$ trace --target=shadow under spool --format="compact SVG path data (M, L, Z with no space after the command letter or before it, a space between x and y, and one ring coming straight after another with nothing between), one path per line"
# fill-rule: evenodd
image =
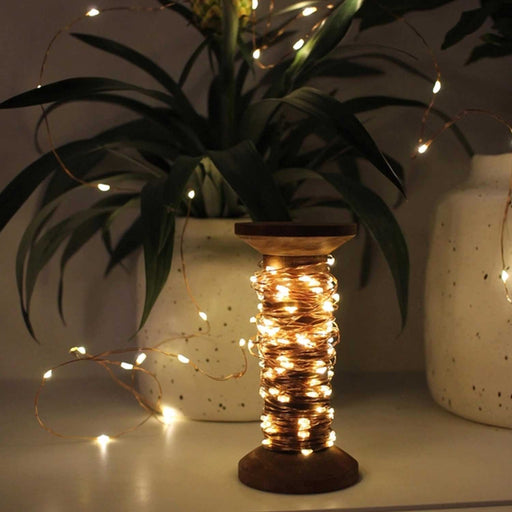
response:
M307 494L327 492L342 489L357 483L359 479L358 463L352 456L335 446L314 452L306 456L300 453L282 452L260 446L250 452L239 461L238 472L239 480L247 486L264 491L287 494ZM235 234L263 255L263 264L278 268L317 263L356 235L356 224L298 224L290 222L235 223Z

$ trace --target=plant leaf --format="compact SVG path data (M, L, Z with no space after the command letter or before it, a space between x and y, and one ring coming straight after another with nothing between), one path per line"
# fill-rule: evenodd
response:
M369 161L404 194L403 186L400 180L360 121L338 100L315 89L308 87L303 87L282 98L272 98L261 101L258 105L265 103L270 104L274 103L287 104L329 125L364 157Z
M224 178L234 190L247 208L252 219L256 221L273 221L290 219L284 200L261 156L251 141L244 141L227 150L217 151L210 151L208 155Z
M111 252L110 259L105 271L105 275L109 274L113 268L129 255L143 245L144 231L142 221L139 216L123 234Z
M381 198L368 188L347 178L341 173L325 173L321 175L337 189L348 206L366 228L381 249L387 262L394 281L402 320L402 327L404 326L407 318L409 271L409 259L407 247L402 231L390 210Z
M75 77L56 82L24 92L9 99L0 104L0 108L4 109L9 108L17 108L44 104L56 101L62 102L79 99L103 92L116 91L127 91L136 92L160 101L171 106L175 105L174 99L169 95L160 91L140 87L121 81L109 78L95 77Z
M58 292L58 308L61 319L64 323L63 304L64 276L66 267L69 261L96 233L100 231L107 221L115 212L119 211L119 207L124 205L136 196L136 194L113 194L96 202L91 208L100 212L97 215L87 219L80 225L75 228L71 234L62 254L60 262L60 272ZM114 210L102 211L105 209L113 206Z
M175 215L185 187L193 171L200 163L201 157L178 157L168 177L164 179L148 183L141 191L141 219L144 232L143 241L145 266L146 286L145 301L139 329L143 327L155 302L167 279L171 266L174 241Z
M186 121L196 125L201 122L201 119L184 94L181 88L172 78L169 74L153 61L139 52L127 46L107 38L81 33L72 33L71 35L84 42L92 46L119 57L133 64L146 72L156 80L172 94L176 100L175 105L176 110L181 114Z
M296 54L294 59L284 76L284 90L287 91L299 74L309 65L313 64L333 50L345 35L355 14L362 5L363 0L346 0L341 3L330 13L322 27L316 31L313 35Z

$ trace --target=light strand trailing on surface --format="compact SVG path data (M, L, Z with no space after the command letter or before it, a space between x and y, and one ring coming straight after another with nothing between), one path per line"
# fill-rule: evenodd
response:
M257 329L255 347L260 357L261 375L260 394L265 401L261 424L264 437L263 446L269 449L282 452L299 452L305 455L334 445L335 433L331 428L334 412L330 405L332 390L331 383L336 356L335 346L339 341L339 332L333 313L337 308L339 298L336 279L329 272L328 257L315 257L310 264L287 256L282 267L263 259L263 268L252 277L251 281L260 301L258 308L260 312L255 318Z

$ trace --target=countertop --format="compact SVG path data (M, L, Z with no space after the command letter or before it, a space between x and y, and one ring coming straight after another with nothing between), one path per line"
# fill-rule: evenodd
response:
M93 442L57 438L40 429L34 417L33 402L38 382L25 380L1 380L0 512L76 512L87 511L202 512L239 511L243 512L334 511L371 512L422 510L460 510L486 512L512 511L512 430L483 425L462 419L438 407L431 399L422 374L364 374L345 377L335 396L337 445L359 460L361 481L346 490L316 495L277 495L254 490L243 485L237 479L237 461L261 442L259 423L221 423L178 420L165 427L153 418L138 429L102 447ZM104 380L86 380L56 379L45 391L40 403L42 416L51 426L64 433L96 435L129 427L141 420L145 414L129 395Z

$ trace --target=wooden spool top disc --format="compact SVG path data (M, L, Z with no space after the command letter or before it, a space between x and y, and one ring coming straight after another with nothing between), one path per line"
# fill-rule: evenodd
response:
M284 256L317 256L329 254L356 235L357 228L356 224L302 224L290 222L245 222L235 224L235 234L263 255Z

